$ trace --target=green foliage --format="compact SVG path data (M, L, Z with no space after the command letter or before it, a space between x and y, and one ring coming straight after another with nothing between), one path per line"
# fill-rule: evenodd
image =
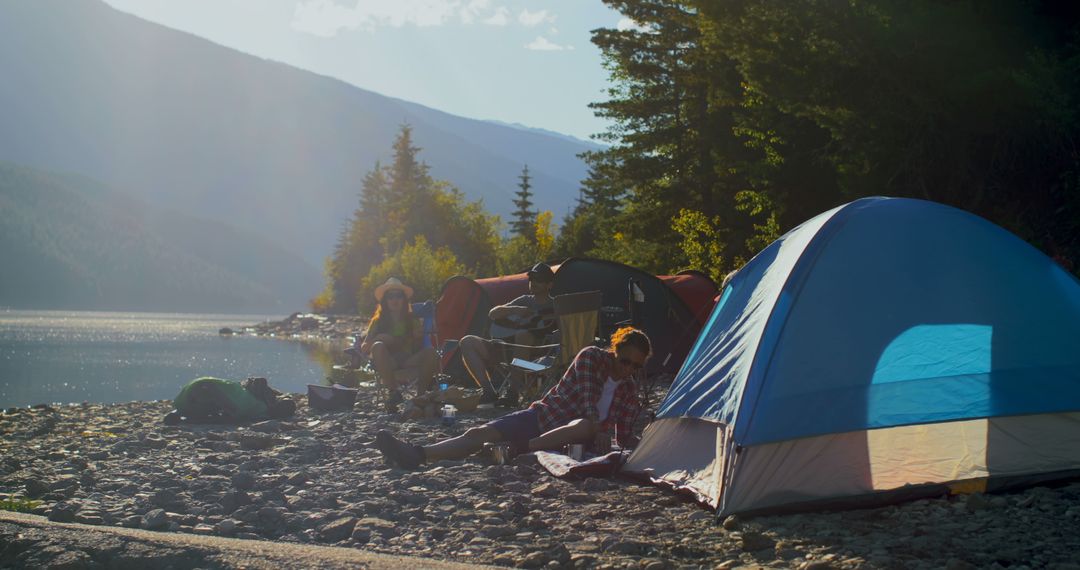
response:
M555 242L555 229L552 224L553 214L549 211L543 211L538 214L527 235L515 235L504 241L499 249L498 274L505 274L518 273L530 267L539 261L549 260L553 255Z
M334 281L330 278L331 272L332 259L328 258L325 263L324 274L327 278L323 290L308 302L312 311L318 313L328 313L333 311L334 307L334 292L333 285Z
M370 314L375 309L374 289L391 277L398 277L414 289L413 301L417 301L437 297L444 282L452 276L467 274L465 266L461 264L451 250L447 247L432 248L423 235L415 237L414 243L405 245L402 249L386 258L380 263L372 268L361 281L357 298L357 304L361 311Z
M353 213L351 218L343 227L332 256L327 260L325 270L327 284L323 292L311 302L312 309L343 313L356 311L355 300L360 281L383 256L383 237L391 230L387 218L392 197L388 171L377 161L374 167L363 180L358 207Z
M584 255L615 260L660 274L693 266L719 279L800 222L839 204L868 195L920 197L954 205L991 219L1043 249L1068 266L1080 258L1080 77L1080 9L1043 0L994 0L987 3L881 0L859 2L736 0L603 0L638 25L631 29L598 29L592 35L612 80L606 99L590 106L614 126L598 137L612 145L583 155L590 168L578 202L555 237L549 214L535 215L527 167L521 174L510 240L497 238L498 221L447 183L431 180L405 126L395 143L394 164L366 178L359 210L344 230L328 272L334 305L353 304L363 278L374 284L373 267L388 276L405 245L434 244L451 252L457 263L433 253L427 265L459 265L476 274L519 271L539 259Z
M664 272L685 267L690 261L680 246L683 236L671 225L683 209L699 212L726 230L726 235L737 238L751 228L751 221L734 208L736 192L745 189L748 181L735 170L751 154L733 134L735 123L734 111L740 90L730 59L708 51L702 40L703 24L697 9L685 2L662 0L609 0L605 3L637 22L638 29L622 30L602 29L594 32L593 41L601 50L613 82L608 101L592 104L598 115L611 119L617 125L602 137L616 144L606 149L584 155L590 166L590 177L584 184L583 203L574 217L590 218L599 226L601 235L590 235L570 219L566 225L578 231L574 245L595 245L582 253L616 259L651 271ZM735 254L742 252L741 239L732 239L723 249ZM571 240L562 239L559 247L570 250Z
M519 178L518 190L515 194L516 198L512 201L516 208L513 214L513 219L510 224L510 234L532 240L534 236L534 229L538 212L532 210L532 187L527 165L525 165Z
M555 258L580 257L586 252L594 248L601 229L598 220L593 219L592 214L580 206L563 219L561 230L555 241L553 253Z
M586 256L615 261L643 269L650 272L663 273L670 260L666 260L665 256L671 248L667 244L641 238L618 231L616 231L603 237L592 250L587 251Z
M419 149L412 144L411 127L404 125L394 143L394 161L388 168L377 163L363 181L358 206L344 227L326 268L327 286L311 303L313 309L349 313L371 307L373 302L365 293L365 285L376 272L393 266L407 248L432 243L440 245L433 255L442 263L444 250L454 259L452 265L462 268L460 273L490 273L496 269L499 244L497 232L499 220L486 212L480 202L467 202L462 193L447 182L433 180L428 174L428 167L418 160ZM439 289L429 292L429 287L417 287L426 295L436 295ZM414 252L410 259L420 259L424 256ZM413 287L409 277L396 273Z
M722 230L719 226L719 218L715 217L711 219L700 212L686 209L681 209L676 217L672 221L672 226L682 237L680 244L690 265L706 273L717 283L721 281L725 272L725 266L723 258L725 243Z
M34 500L15 495L8 495L0 500L0 510L14 512L31 512L43 503L39 500Z
M1080 110L1080 9L1047 1L999 0L988 3L956 3L935 1L801 2L678 0L604 0L606 4L638 23L637 30L595 30L593 40L601 50L612 81L607 100L592 105L598 115L611 119L615 126L601 136L613 146L584 156L591 168L578 209L567 219L557 245L559 253L600 255L658 272L704 263L724 252L725 263L736 267L792 226L841 203L872 194L917 197L955 205L993 220L1070 264L1080 256L1080 197L1078 193ZM714 274L727 268L701 266Z
M765 216L762 223L753 223L753 231L745 240L746 250L755 253L766 247L782 235L778 219L778 212L772 200L765 192L744 191L736 194L736 210L747 212L753 217L758 218ZM731 269L736 269L744 264L749 259L737 258Z

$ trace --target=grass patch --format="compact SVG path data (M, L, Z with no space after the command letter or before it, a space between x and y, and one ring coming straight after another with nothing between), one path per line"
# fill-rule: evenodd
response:
M30 512L42 504L41 500L34 500L15 495L8 495L4 497L0 497L0 510L16 512Z

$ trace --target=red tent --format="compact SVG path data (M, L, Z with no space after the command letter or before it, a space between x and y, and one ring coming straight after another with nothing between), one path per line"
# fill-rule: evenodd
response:
M704 326L718 297L718 288L714 281L702 272L694 270L686 270L674 275L658 276L669 288L673 290L692 312L698 324L699 328Z
M696 271L685 271L673 276L656 276L622 264L601 260L572 258L552 267L557 274L553 295L601 289L605 310L623 310L624 318L632 314L638 315L639 323L653 339L657 356L653 366L673 372L678 368L708 317L717 292L716 285L705 275ZM444 284L436 309L436 325L440 342L447 340L458 340L468 334L487 336L489 325L487 314L491 307L508 302L528 292L528 281L526 272L506 276L473 280L462 276L452 278ZM627 283L631 278L636 282L646 295L645 306L632 310ZM454 375L464 374L455 350L447 350L443 357L444 369Z

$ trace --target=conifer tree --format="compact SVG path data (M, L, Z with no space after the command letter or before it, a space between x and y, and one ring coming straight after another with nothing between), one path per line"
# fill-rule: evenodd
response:
M332 294L331 308L337 312L352 312L356 310L355 300L360 281L368 272L372 266L380 262L384 253L379 238L386 230L385 214L388 210L390 197L386 169L377 161L375 166L364 178L357 207L348 221L344 224L328 266L328 271Z
M516 198L512 201L516 207L513 215L514 219L511 223L511 233L516 236L523 237L535 242L535 232L537 211L531 209L533 205L529 169L526 164L519 177L518 190L515 194Z
M418 155L421 149L413 144L412 127L403 123L393 145L394 153L393 162L389 168L389 189L388 208L384 215L387 224L386 231L382 233L383 248L389 253L396 252L416 235L425 233L434 218L434 183L430 176L428 165L418 160Z
M365 217L374 221L385 215L389 211L391 196L386 169L377 160L374 167L365 177L362 186L359 209L354 214L354 219Z

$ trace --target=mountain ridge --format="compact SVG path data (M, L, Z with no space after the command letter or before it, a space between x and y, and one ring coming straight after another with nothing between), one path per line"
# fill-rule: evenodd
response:
M0 280L0 305L17 308L44 309L258 312L286 312L294 310L319 289L318 272L299 257L219 222L202 220L178 213L160 210L81 175L48 172L0 160L0 208L5 214L0 229L0 266L8 268Z
M520 170L527 163L533 178L537 207L561 214L574 200L587 169L577 155L598 145L462 117L399 99L386 97L340 80L249 54L115 10L98 0L39 0L32 3L6 3L0 21L0 72L8 79L0 84L0 134L0 158L41 169L77 172L138 196L155 206L229 224L257 234L299 254L314 266L329 254L340 229L355 207L362 178L377 162L389 163L393 138L402 122L412 125L414 141L434 177L450 181L472 200L482 200L488 210L507 217Z

